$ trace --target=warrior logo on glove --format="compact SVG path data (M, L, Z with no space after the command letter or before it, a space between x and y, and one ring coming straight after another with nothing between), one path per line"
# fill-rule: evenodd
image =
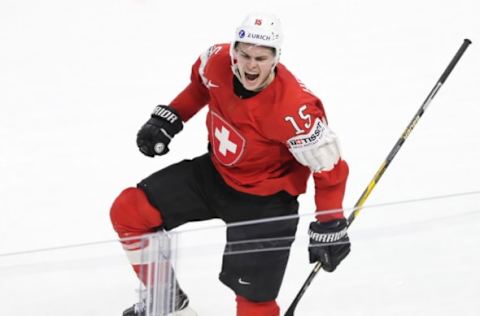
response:
M137 145L140 151L147 156L152 157L156 155L163 155L169 152L168 146L172 138L183 129L183 124L178 113L171 107L163 105L157 105L153 111L150 118L141 128L137 134Z
M156 106L152 113L152 115L163 119L166 121L172 123L170 124L174 124L176 120L177 121L179 117L174 112L173 114L172 110L167 108L167 107L159 105L160 106Z
M310 262L312 263L320 261L324 270L328 272L333 272L340 263L350 252L350 241L347 232L348 224L347 226L346 218L323 223L316 221L311 223L309 229L310 244L309 249L309 254Z

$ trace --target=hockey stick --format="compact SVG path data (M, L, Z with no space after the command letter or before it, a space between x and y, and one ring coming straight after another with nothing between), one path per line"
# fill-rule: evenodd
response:
M366 200L369 196L387 168L398 152L403 144L410 134L420 119L432 100L451 72L465 51L472 42L468 39L464 39L463 43L427 97L420 108L417 112L392 149L385 160L383 162L355 205L354 209L348 218L348 225L349 227L358 216ZM314 278L321 269L323 265L319 262L317 262L314 267L285 314L285 316L294 316L294 311L300 300L310 285Z

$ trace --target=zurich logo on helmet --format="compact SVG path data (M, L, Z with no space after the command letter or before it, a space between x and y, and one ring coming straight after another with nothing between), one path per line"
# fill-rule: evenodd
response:
M246 33L244 30L240 30L239 33L239 38L244 38Z

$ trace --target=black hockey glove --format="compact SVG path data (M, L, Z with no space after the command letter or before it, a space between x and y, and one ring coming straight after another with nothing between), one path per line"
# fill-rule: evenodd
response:
M137 134L137 145L140 151L147 156L152 157L156 155L163 155L169 152L168 145L173 137L183 129L183 124L179 115L176 110L168 106L162 105L155 106L155 108L150 118L141 128Z
M328 222L322 223L316 221L311 223L309 229L310 244L309 249L309 255L310 263L320 261L324 270L328 272L333 272L341 261L350 253L350 243L347 231L347 223L345 219L341 219Z

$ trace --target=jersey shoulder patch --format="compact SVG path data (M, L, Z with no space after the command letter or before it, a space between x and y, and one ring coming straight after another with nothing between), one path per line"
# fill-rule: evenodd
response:
M201 54L199 58L200 60L200 64L198 70L199 75L202 80L202 82L208 89L212 88L216 88L219 86L207 78L206 71L207 67L211 61L218 57L224 57L225 53L228 55L229 48L228 47L229 44L217 44L212 46L211 46L205 51Z

